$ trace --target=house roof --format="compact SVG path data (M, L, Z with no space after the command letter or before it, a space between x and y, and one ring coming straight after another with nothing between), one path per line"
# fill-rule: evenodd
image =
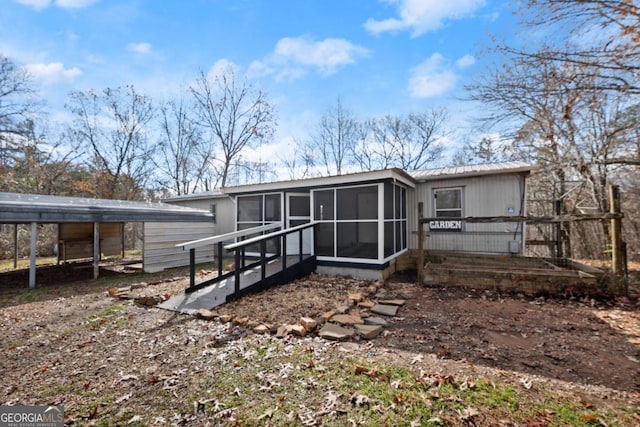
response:
M450 167L444 167L406 172L402 169L394 168L381 170L351 173L341 175L309 178L293 180L225 187L221 189L193 194L177 196L165 199L169 202L220 198L235 194L246 193L257 193L327 186L356 184L389 179L397 180L410 187L415 187L416 183L435 180L490 175L510 174L514 173L523 174L530 174L536 167L525 162L516 161L506 162Z
M163 199L165 201L176 202L181 201L185 201L207 199L212 199L228 197L227 194L218 189L213 189L215 190L201 192L170 197Z
M395 168L390 169L371 171L351 173L340 175L284 181L278 181L269 183L255 184L227 187L223 188L222 191L227 194L233 194L253 192L260 192L277 191L289 189L306 188L329 186L355 184L386 180L396 180L410 187L415 187L415 183L412 177L408 175L405 171Z
M227 197L230 195L244 193L254 193L275 192L285 190L306 189L315 187L356 184L392 179L397 180L411 187L415 187L415 181L407 173L400 169L393 168L391 169L351 173L340 175L317 177L294 180L287 180L225 187L221 189L185 195L170 197L163 200L167 202L172 202L196 200L204 200Z
M528 174L537 168L525 162L517 161L505 162L485 164L458 166L411 171L407 173L418 182L437 180L449 178L462 178L487 175L514 174Z
M46 223L79 222L175 222L212 221L212 215L206 211L162 203L140 202L117 200L97 199L14 193L0 193L0 223L27 223L31 222Z

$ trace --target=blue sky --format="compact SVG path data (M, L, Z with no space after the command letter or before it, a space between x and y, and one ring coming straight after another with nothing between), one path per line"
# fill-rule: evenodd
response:
M295 139L302 139L323 113L336 104L337 98L359 118L424 111L433 107L448 107L453 124L461 133L468 132L469 118L475 114L475 106L459 101L463 86L485 68L478 51L489 43L489 33L505 35L513 31L514 20L509 2L492 0L207 0L0 0L0 52L28 69L46 101L53 118L64 119L63 106L69 91L132 85L156 99L174 97L196 77L200 70L208 72L230 63L238 75L246 76L255 87L264 90L276 107L279 130L272 144L283 146Z

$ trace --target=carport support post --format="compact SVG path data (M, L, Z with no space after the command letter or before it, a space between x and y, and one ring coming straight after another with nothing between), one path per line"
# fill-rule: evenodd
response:
M13 268L17 270L18 260L18 232L17 234L18 228L18 224L14 224L13 231L13 235L14 249L13 254L14 252L14 257Z
M36 262L37 240L37 223L32 221L31 226L31 234L30 257L29 284L29 289L34 289L36 286Z
M93 233L94 237L93 244L93 276L94 280L98 279L99 275L100 249L99 243L100 239L99 232L99 223L94 221L94 229Z

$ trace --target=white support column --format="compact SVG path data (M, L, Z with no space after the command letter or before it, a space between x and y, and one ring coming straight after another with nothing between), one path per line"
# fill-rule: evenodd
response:
M36 286L36 262L37 240L37 223L32 221L31 226L31 234L30 257L29 284L29 288L34 289Z
M99 243L100 241L99 230L99 223L94 221L94 230L93 235L94 239L93 244L93 278L98 280L99 274L100 251L100 247Z

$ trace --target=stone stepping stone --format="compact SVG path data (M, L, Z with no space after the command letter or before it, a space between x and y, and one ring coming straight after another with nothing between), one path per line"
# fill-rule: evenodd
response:
M354 335L355 331L350 328L345 328L336 324L332 323L326 323L319 332L319 336L325 339L336 341L346 340L350 338Z
M406 302L406 300L402 299L386 299L384 300L380 300L379 303L381 304L399 306L403 306Z
M388 325L387 321L379 317L373 316L365 318L364 319L365 324L370 325L382 326L384 327Z
M372 339L378 336L382 331L384 327L377 325L368 325L355 325L356 330L361 337L365 339Z
M395 305L379 304L381 303L374 305L370 310L371 312L382 315L389 316L395 316L397 312L399 306Z
M357 316L345 314L335 314L330 320L333 322L339 323L339 324L352 326L358 324L364 324L364 322L360 316Z

